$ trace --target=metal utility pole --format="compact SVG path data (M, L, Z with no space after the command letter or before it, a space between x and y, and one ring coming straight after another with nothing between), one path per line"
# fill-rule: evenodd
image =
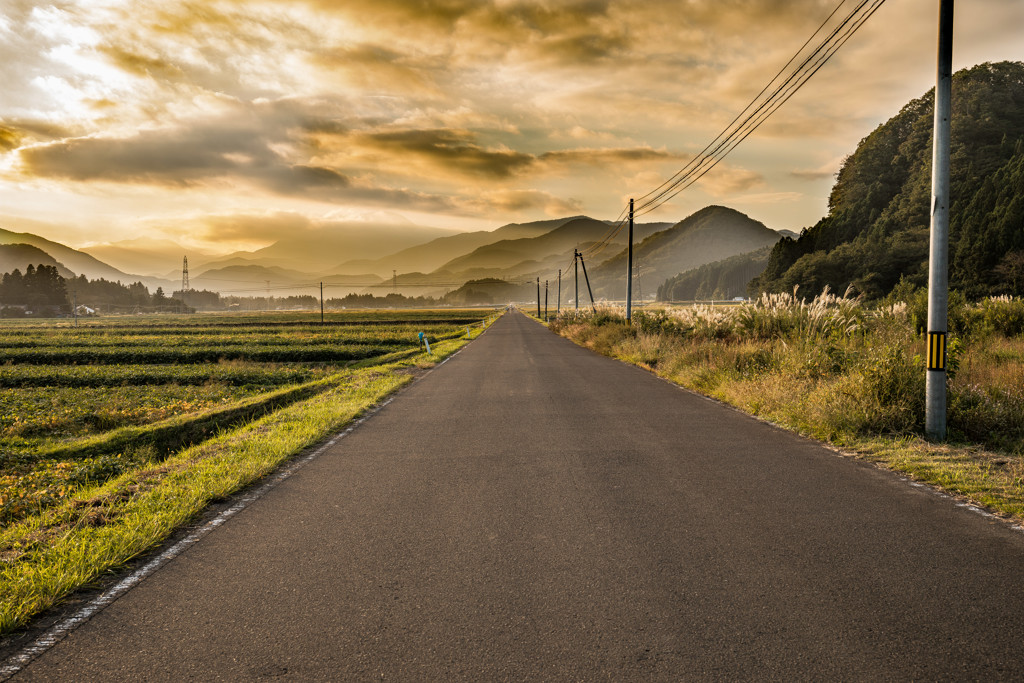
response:
M560 308L561 286L561 276L562 272L560 268L558 272L557 301L556 302L556 318L560 313Z
M579 295L578 276L579 272L578 261L579 255L578 251L574 248L574 268L575 290L575 310L579 310Z
M548 320L548 280L545 280L544 299L544 319L546 323Z
M323 289L323 283L321 280L320 285L320 297L321 319L321 323L324 324L324 312Z
M541 316L540 291L540 281L538 276L537 279L537 317L540 318Z
M946 386L947 382L946 361L946 343L948 327L948 238L950 195L950 133L952 68L953 0L940 0L938 42L938 63L935 95L932 174L932 206L930 234L927 341L926 396L926 436L933 440L944 440L946 435Z
M266 311L270 311L270 280L266 280Z
M397 293L397 270L393 268L393 293Z
M578 256L581 266L582 264L585 279L592 306L593 312L596 313L596 307L585 265L582 254L579 254Z
M630 197L629 204L628 229L627 271L626 311L626 318L627 322L631 322L632 302L633 253L634 212L634 200Z

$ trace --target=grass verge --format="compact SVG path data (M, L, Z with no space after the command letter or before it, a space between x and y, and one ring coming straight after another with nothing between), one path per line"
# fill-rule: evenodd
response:
M0 531L0 633L6 633L25 625L32 617L58 603L64 597L157 545L214 501L222 499L268 475L285 462L337 431L413 379L410 371L431 366L460 349L467 339L437 342L430 357L418 356L368 368L358 368L332 376L329 388L172 455L158 464L122 474L98 487L84 489L60 505Z

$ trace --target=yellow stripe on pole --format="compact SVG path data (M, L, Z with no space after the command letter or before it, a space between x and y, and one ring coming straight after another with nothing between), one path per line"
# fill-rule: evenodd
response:
M945 371L946 351L946 332L928 332L927 370Z

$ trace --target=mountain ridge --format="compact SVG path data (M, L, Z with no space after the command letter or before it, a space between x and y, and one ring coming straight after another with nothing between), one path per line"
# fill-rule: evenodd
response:
M760 222L734 209L710 204L680 221L668 229L654 234L634 245L634 270L638 267L645 281L660 283L683 272L776 243L782 236ZM594 268L591 273L591 282L595 295L618 299L624 297L625 289L627 251L623 249Z
M764 273L751 284L752 290L789 291L795 286L812 295L826 286L841 292L850 286L870 299L882 298L902 281L914 288L928 285L931 155L934 89L909 103L863 139L842 166L830 195L828 214L794 239L784 239L774 248ZM1024 223L1024 62L1002 62L963 69L953 76L950 194L949 267L950 287L973 297L998 294L1024 295Z

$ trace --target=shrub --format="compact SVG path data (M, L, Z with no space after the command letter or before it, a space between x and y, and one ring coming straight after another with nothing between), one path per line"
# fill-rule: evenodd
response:
M860 371L860 389L856 397L864 410L864 428L877 433L906 433L920 430L923 426L925 383L925 376L920 364L909 358L904 346L892 344L885 344L868 352Z
M981 323L985 331L998 333L1008 336L1018 336L1024 333L1024 299L1005 296L987 298L980 303L980 311Z

